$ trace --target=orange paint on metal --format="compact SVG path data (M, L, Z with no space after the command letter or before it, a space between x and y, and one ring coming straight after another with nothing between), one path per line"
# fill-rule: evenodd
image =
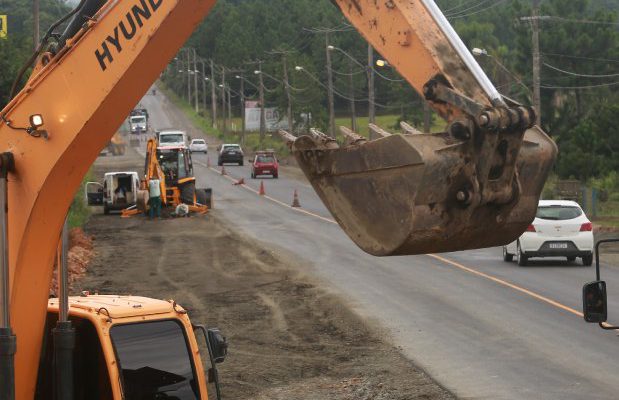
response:
M103 45L135 5L134 1L109 1L88 25L90 29L79 34L66 49L28 81L27 85L1 112L16 126L27 126L31 114L42 114L50 140L32 137L22 131L13 130L0 121L0 150L13 152L17 171L9 176L9 248L11 283L11 322L18 339L18 350L16 356L16 398L26 400L34 397L47 301L58 237L73 196L87 170L136 104L215 3L215 0L177 0L146 3L158 6L148 19L143 18L143 25L131 40L123 40L121 53L108 42L113 61L105 60L105 71L96 56L95 51L105 51Z

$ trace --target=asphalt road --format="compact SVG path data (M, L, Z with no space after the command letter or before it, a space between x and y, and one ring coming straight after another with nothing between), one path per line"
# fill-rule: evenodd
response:
M619 399L619 377L615 371L615 361L619 360L619 336L585 323L580 315L582 283L594 280L594 269L560 260L534 262L527 268L503 262L500 249L495 248L439 255L378 258L367 255L357 248L336 224L307 183L281 172L280 179L251 180L249 167L226 166L227 176L219 174L215 156L194 155L194 164L199 187L213 187L216 209L233 227L264 242L266 246L294 254L307 272L323 279L330 288L345 297L358 313L379 326L407 356L460 398L491 399ZM168 127L188 123L161 95L148 95L141 101L149 110L153 127ZM603 276L608 282L610 294L610 321L619 321L619 268L604 266ZM299 193L302 209L289 208L295 188ZM256 195L260 182L264 183L267 196ZM245 177L246 186L234 186L233 181ZM211 157L212 168L207 168L207 157Z

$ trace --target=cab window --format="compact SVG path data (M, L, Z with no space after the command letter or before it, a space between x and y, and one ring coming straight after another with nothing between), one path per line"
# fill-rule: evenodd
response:
M184 331L180 323L172 320L114 326L111 330L111 337L116 352L118 364L121 373L123 389L126 399L144 400L148 399L167 398L181 400L198 400L200 396L194 367Z
M94 326L89 320L71 317L71 321L75 330L76 338L73 363L74 375L74 400L103 399L113 399L109 374L98 334ZM52 331L56 326L58 318L58 313L48 313L46 321L35 396L35 400L52 400L56 399L55 392L54 344Z

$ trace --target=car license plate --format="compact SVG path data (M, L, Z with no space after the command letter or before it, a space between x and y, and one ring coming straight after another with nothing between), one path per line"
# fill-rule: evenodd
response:
M269 170L265 170L264 169L263 174L269 174L272 172Z
M568 244L566 243L550 243L549 246L552 249L566 249L568 248Z

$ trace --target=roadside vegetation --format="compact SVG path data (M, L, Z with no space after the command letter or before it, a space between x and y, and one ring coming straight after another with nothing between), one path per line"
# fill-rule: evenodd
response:
M74 198L69 211L68 219L70 228L83 227L88 220L91 214L91 208L88 206L84 197L84 192L86 183L94 180L94 175L90 169L85 176L78 190L75 194Z

